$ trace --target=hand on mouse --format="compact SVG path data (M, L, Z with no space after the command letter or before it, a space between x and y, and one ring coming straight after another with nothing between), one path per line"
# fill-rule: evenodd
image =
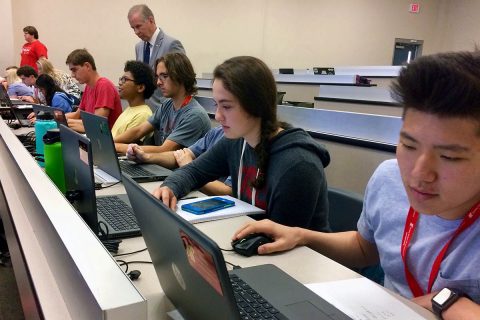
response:
M265 244L258 247L258 254L267 254L279 251L284 251L292 249L297 246L300 242L301 237L300 236L299 228L294 228L285 226L266 219L265 220L257 221L248 223L238 230L236 231L232 240L235 240L243 238L253 233L262 233L273 239L274 242Z

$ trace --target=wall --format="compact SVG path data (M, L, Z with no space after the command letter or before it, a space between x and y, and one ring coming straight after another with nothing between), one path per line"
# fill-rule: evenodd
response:
M3 75L5 68L11 65L18 64L17 57L13 54L18 54L19 56L20 49L14 50L13 33L12 31L13 29L11 0L0 0L0 45L0 76L4 76Z
M198 74L212 71L214 66L231 56L243 54L255 55L263 59L273 68L284 67L307 68L322 65L391 65L394 37L424 39L424 54L447 50L472 49L472 35L476 35L478 41L478 20L473 15L478 12L480 0L417 0L421 7L419 15L408 13L409 0L229 0L179 0L175 1L157 0L146 2L155 13L157 22L167 33L180 39L184 44ZM2 37L12 34L14 38L13 45L7 40L2 52L1 69L10 64L18 64L18 53L23 41L22 27L30 24L38 27L41 40L48 46L50 59L58 67L65 68L64 61L70 50L81 47L87 47L95 57L100 73L112 79L117 79L126 60L134 57L133 45L138 41L129 26L126 17L128 9L138 2L129 0L107 1L85 0L81 2L70 0L59 1L51 0L36 1L30 0L0 0L4 5L0 14L1 27L13 19L13 28L5 27ZM13 13L10 19L3 9L11 6Z

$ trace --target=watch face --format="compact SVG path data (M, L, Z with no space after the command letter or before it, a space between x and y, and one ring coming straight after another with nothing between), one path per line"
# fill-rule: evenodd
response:
M433 300L437 303L441 305L443 305L448 299L451 295L451 291L447 288L443 288L438 294L434 296Z

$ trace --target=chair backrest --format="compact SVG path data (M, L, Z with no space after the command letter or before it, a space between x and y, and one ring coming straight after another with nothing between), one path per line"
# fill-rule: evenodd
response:
M329 213L329 222L331 230L334 232L350 231L357 230L357 222L362 211L363 203L363 198L360 194L342 189L328 187Z

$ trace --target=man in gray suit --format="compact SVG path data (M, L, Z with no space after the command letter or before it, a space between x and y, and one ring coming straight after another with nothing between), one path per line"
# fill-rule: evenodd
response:
M153 13L149 7L143 4L133 6L128 13L129 24L136 34L142 41L138 42L135 47L136 60L149 64L154 71L155 67L155 61L159 58L170 52L180 52L185 54L185 50L180 41L164 33L161 28L157 28ZM151 98L146 103L151 107L153 111L161 105L165 99L162 95L161 91L157 88Z

